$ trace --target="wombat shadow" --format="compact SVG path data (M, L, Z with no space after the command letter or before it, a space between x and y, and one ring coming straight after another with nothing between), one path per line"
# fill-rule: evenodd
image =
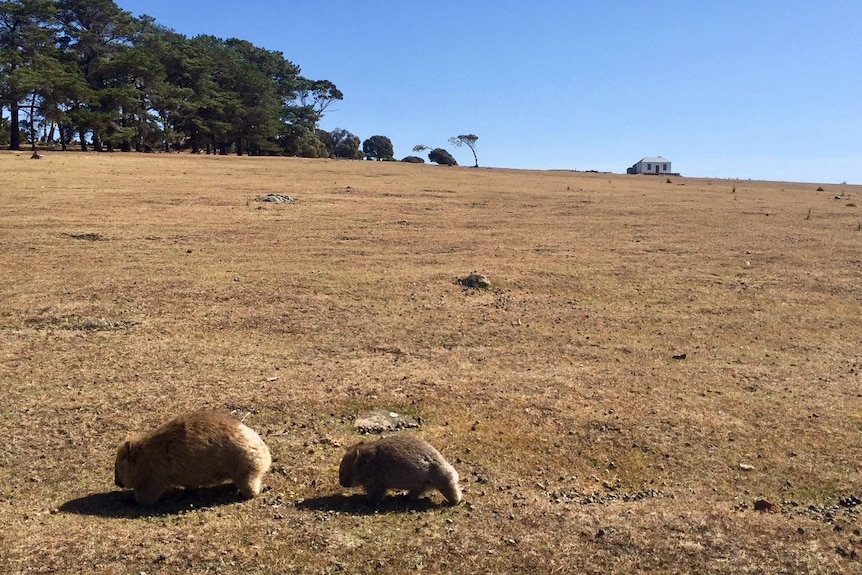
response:
M388 495L379 503L373 503L363 494L344 495L340 494L310 498L298 501L295 503L296 509L345 513L356 515L367 515L426 511L446 507L446 504L439 504L426 497L413 500L405 495Z
M65 502L58 509L62 512L84 515L121 518L132 518L153 516L172 515L202 509L233 504L244 500L233 484L223 484L221 485L188 489L178 489L166 492L153 506L144 506L137 503L134 498L134 490L114 490L107 492L91 494Z

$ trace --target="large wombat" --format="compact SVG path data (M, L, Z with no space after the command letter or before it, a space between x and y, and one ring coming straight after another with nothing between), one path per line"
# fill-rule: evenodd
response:
M253 430L226 414L216 411L200 410L178 416L150 432L129 436L118 448L115 466L115 482L118 487L132 488L139 503L149 505L155 503L166 490L172 487L193 487L211 485L232 481L244 497L251 498L260 493L262 477L270 467L271 457L268 447Z

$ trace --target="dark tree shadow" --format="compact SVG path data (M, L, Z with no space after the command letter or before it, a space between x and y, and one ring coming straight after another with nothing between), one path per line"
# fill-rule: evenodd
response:
M425 496L413 501L405 495L387 496L379 503L371 503L364 494L343 495L339 494L306 499L296 502L297 509L319 511L331 511L356 515L367 515L397 513L403 513L411 511L426 511L443 507Z
M73 514L123 518L132 518L152 516L171 515L207 508L233 504L243 500L234 485L229 484L191 489L179 489L167 492L153 506L144 506L136 503L133 490L113 490L108 492L91 494L65 502L59 507L59 511Z

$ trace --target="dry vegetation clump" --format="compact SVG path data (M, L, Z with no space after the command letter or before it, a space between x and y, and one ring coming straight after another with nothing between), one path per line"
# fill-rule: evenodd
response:
M382 573L427 572L740 573L838 573L859 571L862 407L862 274L857 187L843 185L819 194L806 184L684 179L685 186L669 186L660 179L585 173L466 169L395 163L192 156L50 153L31 163L26 154L2 153L0 157L0 377L5 392L0 450L0 573ZM129 431L151 428L172 415L204 406L228 411L261 434L273 453L262 496L243 502L229 485L167 494L150 510L113 486L113 450ZM457 507L442 506L440 498L387 497L378 508L338 485L338 464L346 448L360 439L352 423L357 415L379 409L395 411L423 422L416 432L442 451L460 475L465 500ZM453 279L479 269L492 280L487 290L464 289ZM778 504L781 514L753 511L761 498ZM292 202L256 202L270 193L290 197Z

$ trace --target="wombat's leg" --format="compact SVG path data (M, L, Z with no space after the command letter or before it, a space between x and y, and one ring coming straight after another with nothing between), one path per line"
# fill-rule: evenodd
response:
M414 489L409 491L408 490L407 496L410 501L417 501L426 490L424 489Z
M135 488L135 498L138 503L145 506L153 505L161 496L163 492L163 489L156 486L144 484L146 485L140 485Z
M262 486L262 474L258 474L245 477L234 482L243 497L247 499L253 498L260 493Z
M457 484L447 483L441 483L437 487L451 505L456 505L460 503L462 498L461 490Z
M378 482L369 482L363 485L369 501L376 504L381 502L385 496L386 488L385 486Z

